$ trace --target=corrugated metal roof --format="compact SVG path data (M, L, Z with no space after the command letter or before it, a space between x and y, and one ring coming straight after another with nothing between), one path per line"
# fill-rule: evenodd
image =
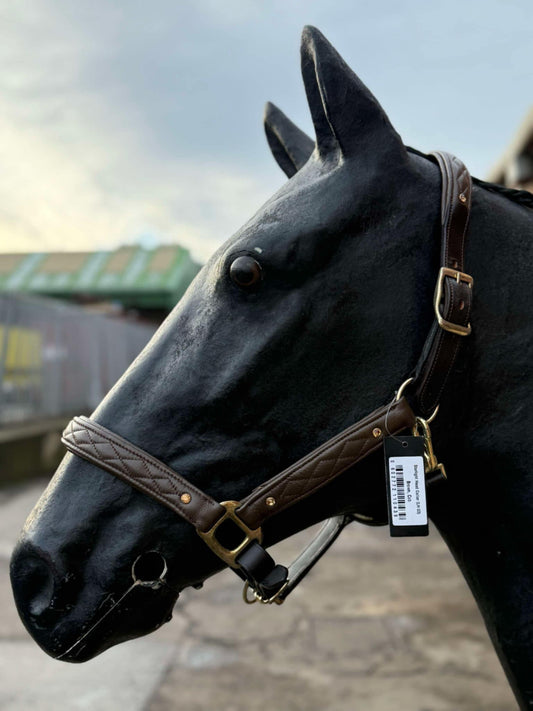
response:
M171 308L179 299L200 268L191 258L187 250L177 245L163 245L152 249L131 245L121 247L113 251L16 254L0 254L0 292L20 291L69 298L84 296L121 301L124 305L151 308Z

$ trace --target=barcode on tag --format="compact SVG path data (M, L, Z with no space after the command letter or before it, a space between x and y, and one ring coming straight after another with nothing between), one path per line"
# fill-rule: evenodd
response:
M389 462L389 468L391 499L391 508L393 523L396 526L426 525L427 521L424 472L423 457L390 457Z
M390 529L392 536L428 535L428 524L422 437L402 437L385 443L386 454L387 484Z
M393 509L396 513L396 518L400 521L405 521L407 517L406 511L405 484L403 463L402 464L390 459L391 477L391 483L394 479L394 486L393 490L395 494L393 505Z

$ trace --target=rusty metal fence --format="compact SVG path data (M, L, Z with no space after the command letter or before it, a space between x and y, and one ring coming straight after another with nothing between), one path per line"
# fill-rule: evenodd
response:
M150 339L156 328L85 311L80 307L49 299L27 297L20 294L0 294L0 426L24 421L73 413L92 411Z

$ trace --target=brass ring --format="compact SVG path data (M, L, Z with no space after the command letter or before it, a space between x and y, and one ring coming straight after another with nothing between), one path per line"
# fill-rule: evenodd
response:
M396 394L395 401L399 401L402 396L404 391L409 384L414 381L414 377L410 377L402 383Z
M428 424L432 422L435 418L437 414L439 409L439 405L437 405L431 415L426 421Z
M406 388L414 381L414 377L410 377L402 383L396 394L395 402L399 401L403 394ZM439 409L439 405L437 405L434 410L430 417L426 419L426 423L431 423L435 418L437 414Z
M131 573L134 585L138 585L142 587L152 588L154 590L159 588L166 583L166 576L168 571L167 562L164 556L158 551L153 550L151 551L147 551L143 554L139 555L134 562L131 569ZM162 570L157 578L149 580L145 580L139 577L135 570L135 567L139 560L146 554L156 554L160 557L162 564Z
M248 581L246 581L243 589L242 596L245 603L249 605L255 604L258 600L257 596L256 596L254 590L253 592L253 596L251 599L248 595L248 591L250 588Z

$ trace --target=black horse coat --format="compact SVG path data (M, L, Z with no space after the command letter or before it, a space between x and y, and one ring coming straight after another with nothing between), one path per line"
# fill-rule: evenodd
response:
M416 364L433 319L432 296L438 270L440 178L435 164L406 149L377 101L317 29L305 28L302 43L302 72L316 135L314 144L272 106L267 113L267 134L272 150L291 179L210 259L155 337L92 415L98 422L152 453L218 500L236 499L390 398ZM475 280L472 335L466 339L434 425L435 448L447 467L450 484L431 501L431 513L469 583L522 709L533 705L533 489L531 417L533 334L531 287L533 213L530 198L505 195L479 183L475 187L465 261ZM11 562L12 583L21 617L36 641L53 657L80 662L123 640L146 633L166 621L180 590L216 572L221 565L188 524L166 509L90 463L68 455L24 528ZM326 491L273 518L264 531L269 544L328 516L348 511L361 513L376 521L386 520L382 455L375 455L339 477ZM157 590L131 586L131 565L141 553L156 550L168 563L167 585ZM240 287L231 277L231 265L245 253L261 264L262 278L253 290Z

